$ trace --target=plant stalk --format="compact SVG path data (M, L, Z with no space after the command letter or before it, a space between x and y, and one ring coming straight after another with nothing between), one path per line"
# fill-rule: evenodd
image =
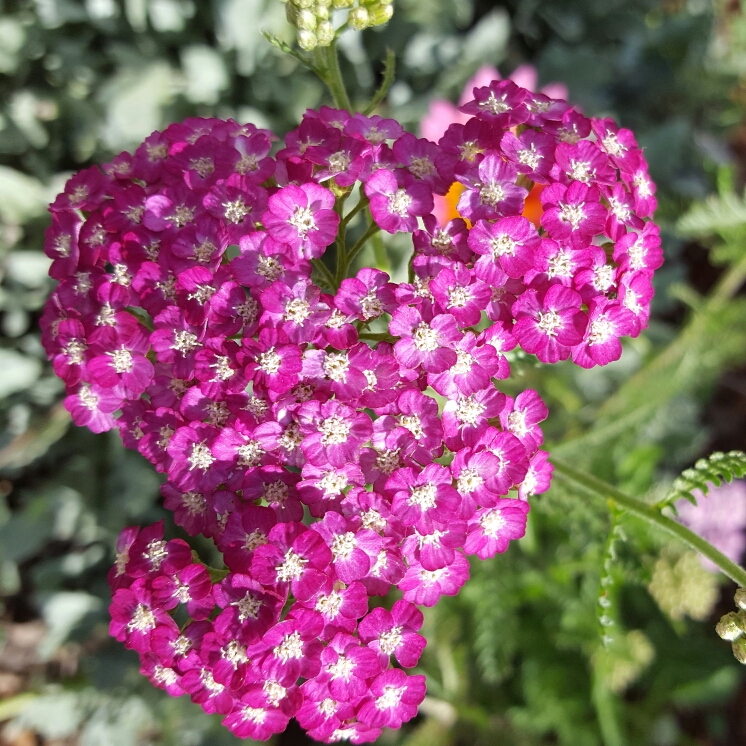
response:
M317 47L314 51L314 57L318 74L329 89L336 107L351 111L351 104L342 76L338 58L336 42L332 42L328 47Z
M636 498L627 495L604 481L576 469L553 457L552 461L558 473L567 479L579 485L595 495L610 501L618 506L675 536L681 541L713 562L721 572L735 582L740 587L746 587L746 570L735 563L704 539L676 521L664 515L654 507Z

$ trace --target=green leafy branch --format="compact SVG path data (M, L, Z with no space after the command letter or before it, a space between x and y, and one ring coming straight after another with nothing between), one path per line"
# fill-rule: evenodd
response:
M659 501L656 505L659 509L672 504L680 499L686 499L696 505L697 501L693 493L697 489L704 495L708 494L711 484L718 486L724 482L730 482L734 479L743 477L746 472L746 454L741 451L732 451L728 453L716 452L707 458L700 459L693 467L686 470L675 480L670 491L663 500Z

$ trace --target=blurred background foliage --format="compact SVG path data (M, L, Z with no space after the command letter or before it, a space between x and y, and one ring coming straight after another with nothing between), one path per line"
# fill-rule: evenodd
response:
M154 129L191 115L234 117L285 134L305 110L325 102L321 83L262 38L263 29L291 43L292 33L279 0L2 0L0 19L0 744L101 746L218 746L237 742L196 706L158 692L137 674L136 658L107 637L108 570L115 536L125 526L164 517L154 470L110 433L98 436L72 426L60 403L62 390L42 354L36 323L50 286L41 249L47 206L69 173L134 146ZM414 132L432 97L457 99L465 81L485 62L507 74L522 63L535 64L541 84L562 80L586 113L614 118L636 131L657 183L667 262L658 274L655 313L647 334L628 343L622 360L601 370L535 365L516 357L511 387L539 389L553 412L546 428L552 452L638 496L659 499L679 471L715 449L746 448L746 298L738 292L746 274L746 4L735 0L396 0L395 18L383 29L347 34L341 44L345 79L358 100L369 96L379 80L386 48L397 52L397 79L384 110ZM746 676L712 628L719 615L730 610L733 588L702 568L695 556L633 518L618 515L558 478L550 492L534 500L527 536L495 560L473 563L472 579L456 599L447 599L426 615L429 644L420 669L428 675L429 694L420 717L399 733L386 733L379 743L406 746L646 746L741 745L746 742ZM392 239L387 248L395 276L405 262L406 244ZM277 746L309 742L293 728L275 739Z

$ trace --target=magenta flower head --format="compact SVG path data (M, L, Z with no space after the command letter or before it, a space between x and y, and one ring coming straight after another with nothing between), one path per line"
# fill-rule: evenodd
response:
M208 568L185 540L171 538L165 523L121 533L112 572L111 634L139 654L142 673L172 696L188 696L240 738L269 739L295 718L316 741L368 743L414 717L425 695L425 676L408 674L425 647L421 609L459 592L470 576L468 554L484 559L504 552L525 533L530 500L550 487L552 466L541 447L547 408L532 389L506 396L498 385L511 374L510 350L517 348L545 363L567 360L586 368L614 361L622 354L621 337L638 335L649 318L653 272L661 265L660 232L652 221L656 192L633 134L610 121L587 118L564 102L482 74L466 93L456 122L432 139L417 139L392 120L334 109L308 111L274 158L269 153L273 134L238 122L195 118L150 136L134 153L74 176L54 203L44 246L57 286L41 318L42 340L75 423L100 433L118 427L125 446L139 450L165 476L164 505L181 529L212 541L224 567ZM396 283L382 270L357 266L364 240L377 231L412 234L411 281ZM456 216L435 218L433 201L455 193ZM394 589L402 595L394 604L372 602ZM540 205L539 217L524 208Z
M309 183L298 186L291 184L282 188L269 199L268 209L262 219L270 236L278 242L287 246L301 258L311 258L321 256L328 245L335 239L340 216L334 211L334 196L329 190L314 183Z

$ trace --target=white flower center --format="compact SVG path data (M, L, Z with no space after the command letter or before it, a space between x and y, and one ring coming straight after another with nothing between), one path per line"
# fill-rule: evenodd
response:
M567 172L570 178L587 184L595 177L595 169L591 169L591 163L586 161L577 161L571 158L570 167L570 171Z
M485 535L493 539L497 538L501 529L507 524L499 508L495 508L486 512L480 517L479 522Z
M558 329L562 328L563 324L561 317L554 311L550 310L551 311L541 312L538 315L538 319L537 328L549 337L556 337Z
M457 489L462 494L467 494L472 492L479 488L483 484L484 480L476 470L472 468L467 468L460 473L457 482Z
M380 532L385 530L387 523L380 513L374 509L371 509L360 514L362 528Z
M188 458L190 465L190 471L196 468L205 471L210 468L216 459L211 452L205 441L193 444L191 452Z
M213 295L217 291L214 287L207 285L197 285L196 289L188 295L188 299L197 301L200 305L204 305Z
M210 367L215 369L215 376L213 381L225 381L231 378L236 373L230 364L230 359L226 356L216 356L216 362L211 364Z
M168 555L166 548L166 541L162 540L152 540L147 546L143 556L145 558L151 563L153 570L158 571L160 568L163 561Z
M273 680L266 680L263 685L263 690L267 698L269 704L273 706L277 706L281 700L287 696L287 688L286 688L278 682Z
M207 157L203 157L195 159L191 159L189 163L189 169L196 171L199 175L203 179L212 174L215 170L215 165L212 159Z
M373 290L361 299L361 310L363 317L367 320L379 317L384 311L383 305Z
M305 240L309 231L317 229L313 213L310 208L297 206L294 211L288 222L296 229L299 237Z
M512 411L508 417L508 428L510 432L519 438L525 437L529 433L529 428L526 422L526 413L523 411Z
M303 642L298 630L286 635L280 645L274 648L273 653L282 663L286 663L290 659L300 659L303 655Z
M257 708L246 706L241 712L242 716L244 720L256 724L262 724L265 720L267 716L267 711L262 708Z
M417 441L424 436L424 429L418 415L409 415L399 417L399 424L406 429L410 431ZM397 460L398 458L398 451L397 453Z
M614 279L614 269L609 265L605 264L594 269L593 287L600 292L605 292L613 285Z
M437 489L436 485L431 483L426 484L412 488L408 502L409 505L418 505L423 512L435 507L436 503Z
M485 410L485 406L476 400L471 396L459 400L457 404L455 415L460 422L469 425L474 425L478 422Z
M342 655L340 655L337 661L331 665L327 666L327 670L331 676L332 679L342 679L345 681L349 681L355 668L355 661Z
M195 211L183 204L174 208L173 214L164 219L171 221L179 228L183 227L194 219Z
M505 102L506 95L504 95L499 99L495 97L494 91L491 91L488 99L479 104L480 108L485 109L494 115L498 115L510 111L511 109L510 105Z
M84 354L87 349L87 345L82 341L76 338L72 338L67 344L64 349L66 355L70 364L81 364L84 360Z
M620 142L616 134L610 131L608 131L602 141L602 145L607 153L613 156L621 156L626 151L626 147Z
M572 272L573 262L569 251L565 249L560 249L556 255L549 260L547 273L550 278L558 277L568 277L572 276Z
M279 446L288 451L292 451L297 449L300 445L304 437L300 433L299 427L297 423L291 422L285 429L279 439Z
M193 258L198 262L202 264L208 263L217 248L212 242L206 239L199 245L195 244L193 248Z
M496 182L489 182L481 186L479 193L481 204L484 204L494 208L500 202L505 199L505 192L502 186Z
M239 613L238 616L239 622L243 622L249 619L257 619L260 610L263 605L262 601L256 598L247 592L243 598L230 604L237 607Z
M290 548L286 553L282 564L276 568L278 581L287 582L299 579L304 572L304 568L308 561L307 559L297 554Z
M332 619L336 618L343 604L343 597L337 592L333 590L330 594L320 597L317 601L315 607L316 610Z
M174 341L170 347L184 355L201 346L196 335L191 332L185 330L174 332Z
M342 472L330 471L325 473L323 477L319 480L318 485L323 491L325 497L330 497L341 493L348 485L348 481L346 475Z
M505 255L514 256L518 244L506 233L502 233L492 237L489 243L491 251L493 257L497 258Z
M472 299L472 294L468 287L456 286L448 289L448 308L464 308Z
M412 157L408 169L415 177L422 179L428 176L432 175L437 172L434 165L428 157Z
M298 325L302 325L310 315L310 305L305 299L295 298L286 305L284 317L286 321L290 321Z
M156 625L156 621L152 611L148 606L141 603L135 608L131 619L126 628L131 632L135 631L144 632L154 629Z
M266 484L263 497L267 500L268 503L281 505L285 503L289 495L289 486L280 480L275 481L268 484Z
M390 213L395 214L401 217L407 217L409 207L412 203L412 199L403 188L400 188L388 196L388 208Z
M96 411L98 404L98 397L90 390L90 386L87 384L83 384L83 385L78 393L78 398L83 406L91 411Z
M390 475L400 464L399 449L387 450L379 454L376 459L375 464L376 468L386 475ZM408 429L418 438L410 426L403 422L406 418L402 417L399 424Z
M328 160L329 170L333 173L339 173L345 171L350 166L351 160L349 154L343 151L338 151L330 156Z
M186 508L188 513L193 516L204 513L207 507L207 503L206 500L202 494L191 491L182 494L182 502Z
M585 219L585 212L582 204L574 205L560 203L560 207L559 218L564 222L569 222L573 230L577 230L580 224Z
M352 532L345 532L347 533L335 535L332 542L331 550L335 561L339 560L343 561L349 559L356 546L355 534Z
M238 466L252 467L257 466L265 452L258 440L249 440L237 449L238 459Z
M517 155L519 163L528 166L531 170L535 170L544 156L536 151L534 142L532 143L528 149L522 149L517 151Z
M467 374L471 371L472 367L475 362L475 358L468 352L461 350L456 350L457 358L457 362L451 369L451 373L454 375L463 375Z
M249 659L246 653L246 648L235 639L228 642L221 650L221 656L229 662L236 669L240 664L247 663Z
M609 340L614 334L614 324L607 318L602 316L592 322L591 323L589 333L589 345L603 344Z
M323 366L325 374L332 380L336 382L345 382L350 364L347 354L344 352L339 352L326 355Z
M222 204L224 211L225 219L235 224L241 223L245 216L251 212L252 208L247 206L241 197L233 201L228 201Z
M323 445L336 445L344 443L347 441L351 428L351 423L339 415L334 415L321 421L319 425L319 430L322 435L321 441Z
M383 694L375 700L375 707L381 710L396 708L399 704L406 689L406 687L396 687L391 685L384 686Z
M430 327L427 323L422 322L414 329L413 336L413 343L416 349L423 352L432 352L439 348L439 336L438 332Z
M395 626L383 633L379 637L379 645L380 651L386 655L392 655L402 642L402 626Z

